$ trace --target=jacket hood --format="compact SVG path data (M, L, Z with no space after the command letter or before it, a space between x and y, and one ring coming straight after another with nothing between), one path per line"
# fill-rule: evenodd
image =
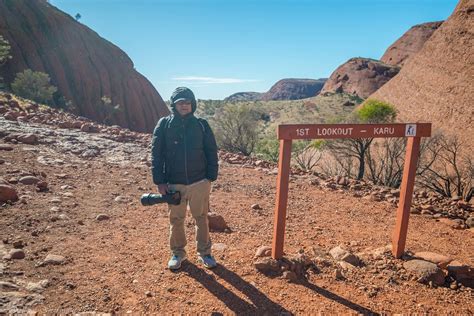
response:
M180 100L187 100L191 101L192 107L192 113L193 115L196 110L197 106L197 103L193 91L186 87L177 87L173 92L170 99L170 105L172 110L174 114L179 114L176 110L176 103Z

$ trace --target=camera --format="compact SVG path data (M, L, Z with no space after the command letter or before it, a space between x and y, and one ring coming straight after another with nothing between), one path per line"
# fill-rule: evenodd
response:
M167 203L173 205L179 205L181 201L181 196L179 191L175 191L177 192L169 192L165 195L152 193L147 193L142 195L140 200L142 205L147 206L155 205L156 204Z

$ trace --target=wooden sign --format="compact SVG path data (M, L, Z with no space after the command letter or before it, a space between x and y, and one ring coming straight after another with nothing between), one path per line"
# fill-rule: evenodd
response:
M306 125L302 124L294 125L279 125L278 130L278 139L326 139L349 138L371 138L404 137L426 137L431 135L431 124L423 124L330 124Z
M277 133L280 144L275 213L272 249L272 257L279 260L283 255L284 238L286 221L291 153L292 139L328 139L351 138L376 138L399 137L408 137L402 181L400 191L400 198L397 211L395 228L392 240L392 252L395 257L401 257L405 248L410 210L414 186L415 175L418 158L421 137L431 137L431 123L400 123L396 124L309 124L279 125Z

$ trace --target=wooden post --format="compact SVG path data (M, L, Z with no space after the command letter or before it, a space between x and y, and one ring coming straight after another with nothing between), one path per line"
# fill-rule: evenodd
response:
M406 241L409 217L414 187L414 182L419 153L420 143L420 137L408 137L405 158L405 163L404 167L400 193L400 199L397 211L395 229L392 241L392 253L396 258L400 258L404 252Z
M279 154L279 162L277 183L276 192L276 203L274 221L274 227L272 251L272 257L275 259L279 259L283 257L284 236L285 232L286 214L288 197L289 177L290 170L291 150L292 140L285 139L280 141Z

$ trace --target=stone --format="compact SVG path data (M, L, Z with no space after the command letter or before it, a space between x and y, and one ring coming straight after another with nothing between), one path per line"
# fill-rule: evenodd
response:
M60 265L66 262L66 258L60 255L50 254L48 254L42 263L42 265Z
M47 279L45 279L38 282L30 282L26 285L26 289L33 292L42 292L46 289L45 288L49 286L49 280Z
M360 259L355 255L351 253L347 253L347 254L343 256L340 260L344 262L346 262L350 264L355 266L359 266L360 264Z
M465 222L465 223L469 228L473 228L474 226L474 217L472 216L468 218L467 218Z
M291 282L296 282L298 278L295 272L291 271L284 271L282 275L283 278L289 280Z
M34 145L38 144L38 137L34 134L20 134L22 135L18 135L16 138L19 142L27 144Z
M341 247L339 246L337 246L333 248L329 251L329 253L334 259L339 261L343 259L342 258L348 254L349 254L349 252Z
M280 271L280 267L277 260L274 259L270 257L266 257L264 258L260 258L256 261L254 263L255 268L259 271L265 273L274 272L278 272Z
M272 248L268 246L263 245L258 248L255 254L255 257L267 257L271 256L271 254Z
M223 232L228 226L223 217L213 212L208 213L209 229L211 231L219 232Z
M449 263L447 267L448 275L452 277L458 281L456 282L458 282L465 286L469 287L474 288L474 268L458 261L453 261Z
M48 188L48 183L46 181L40 180L42 181L39 181L36 185L37 190L41 192L44 191L46 191Z
M339 269L335 269L333 273L333 277L337 280L343 280L344 278L344 276L341 270Z
M15 249L21 249L25 247L27 245L21 240L17 240L13 242L12 245Z
M356 266L351 264L351 263L343 261L339 261L337 264L344 270L352 270L356 269Z
M25 257L25 252L21 249L11 249L9 253L3 258L8 259L24 259Z
M222 252L223 251L226 249L227 249L227 245L223 243L213 243L211 249L213 250Z
M41 181L40 179L34 176L24 176L19 179L19 182L23 184L28 185L36 184Z
M18 195L16 189L12 186L4 184L0 184L0 203L6 202L9 201L17 201L18 199Z
M18 291L20 289L19 286L13 283L4 281L0 281L0 290L5 291Z
M413 207L411 208L410 209L410 214L420 214L421 212L418 208L414 207Z
M258 204L252 204L251 207L251 209L256 210L261 210L262 209L260 205Z
M13 150L13 146L6 144L0 144L0 152L1 150L6 151L11 151Z
M452 260L451 258L443 255L431 252L416 252L413 257L417 259L419 259L431 262L435 264L439 267L443 269L447 267L447 266Z
M128 202L128 198L123 196L117 196L114 200L115 202L120 203L124 203Z
M424 260L414 259L404 263L403 266L407 271L413 274L417 277L417 281L421 283L428 284L431 282L439 286L444 284L445 279L445 275L443 271L435 264Z
M98 215L97 215L95 219L98 221L101 221L108 220L111 218L108 215L104 214L100 214Z
M458 201L457 204L458 207L464 210L469 211L473 208L472 207L469 203L462 201Z

